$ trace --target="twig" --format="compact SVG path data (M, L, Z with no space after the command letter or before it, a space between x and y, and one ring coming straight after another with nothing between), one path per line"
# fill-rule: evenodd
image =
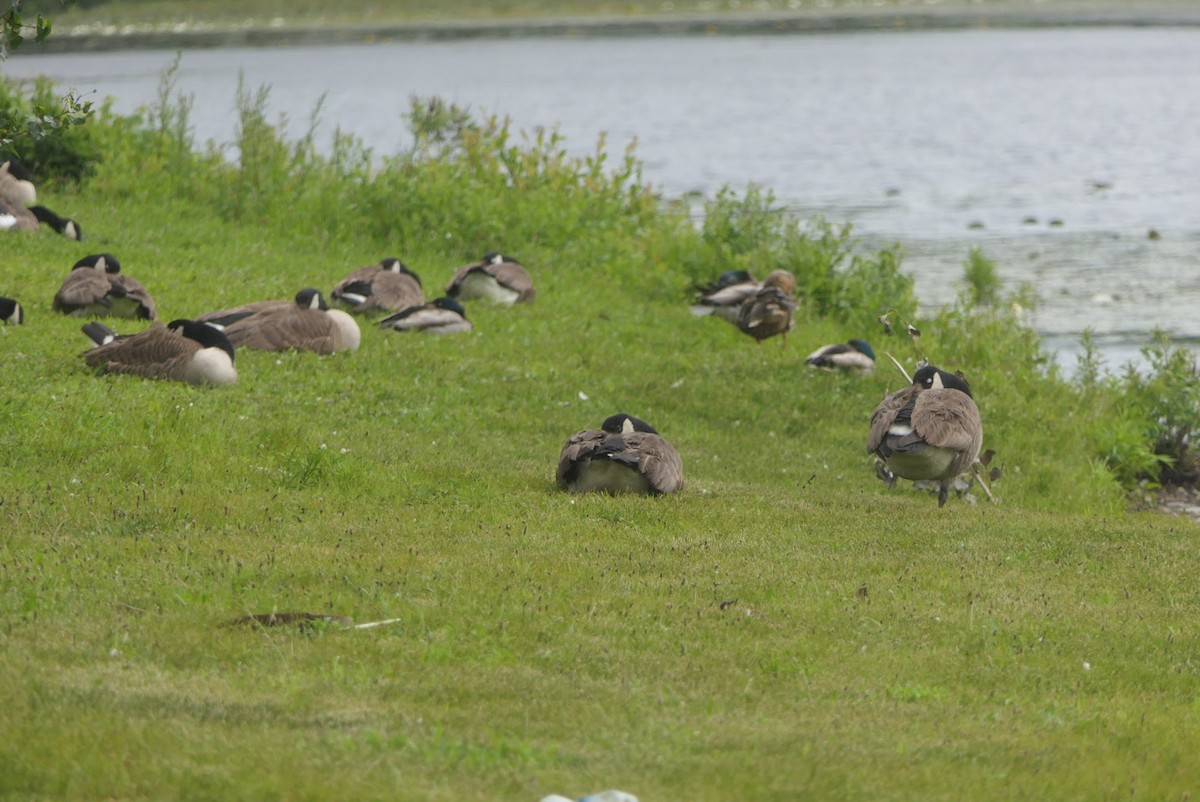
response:
M972 466L972 472L991 503L996 503L996 500L992 493L984 481L980 468L985 466L977 460Z
M397 618L383 620L370 622L353 625L353 629L365 629L397 623L403 619Z
M898 360L888 352L884 352L900 371L908 383L912 384L912 379Z

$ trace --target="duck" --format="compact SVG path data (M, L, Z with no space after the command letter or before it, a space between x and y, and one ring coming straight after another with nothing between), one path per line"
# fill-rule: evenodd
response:
M268 351L307 350L322 354L357 350L361 341L361 331L356 321L344 311L330 308L319 290L305 287L291 300L260 301L197 316L195 320L221 329L234 346Z
M422 331L439 334L459 333L472 331L473 326L466 316L465 310L457 300L451 297L441 297L430 302L403 310L380 321L379 327L399 331Z
M714 316L735 324L742 304L757 293L762 288L762 283L754 279L748 270L737 269L724 271L717 279L706 286L699 289L689 310L696 317Z
M0 297L0 322L7 324L20 325L24 323L24 314L22 306L17 300L6 297Z
M60 313L77 316L110 316L151 320L156 319L155 304L147 290L140 282L121 272L120 261L110 253L88 255L76 262L53 299L53 308Z
M499 252L491 252L484 255L480 262L467 265L459 269L445 288L446 295L461 301L481 299L508 306L518 303L531 303L537 298L531 277L526 268L515 258Z
M585 429L572 435L561 450L556 475L558 485L574 493L603 492L611 494L632 493L659 495L681 491L685 485L681 458L675 448L649 423L625 413L617 413L606 418L599 429Z
M950 487L956 477L970 469L978 457L983 441L983 429L980 416L968 383L961 377L927 364L915 373L911 385L884 398L872 414L866 452L876 455L893 475L916 481L927 480L938 482L939 508L945 505Z
M380 310L395 312L423 304L425 300L420 278L397 258L388 257L375 264L354 270L336 285L331 294L332 299L346 305L352 312L359 313Z
M740 331L751 336L760 343L764 340L780 334L786 346L786 335L793 325L793 314L798 305L791 296L795 286L795 278L788 270L774 270L766 277L761 288L751 297L745 300L739 308L735 323Z
M107 373L128 374L157 379L173 380L199 386L206 385L221 386L235 383L237 379L234 347L224 333L214 327L188 319L177 319L165 325L157 322L142 332L130 335L118 335L104 324L94 321L83 326L83 331L95 345L84 354L86 363Z
M826 345L816 350L806 358L806 362L811 368L865 375L873 372L875 365L875 353L868 343L859 339L852 339L845 343Z

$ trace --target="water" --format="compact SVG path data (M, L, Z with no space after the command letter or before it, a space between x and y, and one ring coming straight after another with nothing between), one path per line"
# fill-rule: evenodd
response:
M509 115L518 128L557 127L575 152L591 152L602 132L616 153L635 137L647 179L669 197L758 183L798 213L851 223L865 246L900 242L923 303L932 308L954 300L968 249L980 246L1010 286L1030 282L1043 301L1034 322L1064 365L1071 366L1082 329L1092 327L1110 366L1133 360L1155 326L1194 347L1200 338L1200 140L1191 134L1200 126L1200 28L1061 29L874 32L785 36L605 39L516 39L291 48L198 50L182 54L177 89L192 96L196 140L229 143L235 130L234 98L240 74L248 87L270 86L272 112L286 115L292 134L302 133L323 96L317 141L329 142L335 127L354 134L380 155L409 145L404 116L411 96L438 96L479 111ZM114 96L117 111L130 112L153 101L174 52L138 51L77 55L15 56L2 68L10 76L45 74L81 91Z

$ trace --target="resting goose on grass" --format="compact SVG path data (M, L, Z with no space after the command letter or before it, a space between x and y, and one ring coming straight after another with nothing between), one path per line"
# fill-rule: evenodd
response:
M20 161L7 157L0 165L0 198L7 200L24 207L34 206L37 202L36 188L30 172Z
M19 302L14 299L4 297L0 297L0 322L7 324L12 324L19 325L24 323L24 315L23 310Z
M813 368L859 374L871 374L875 366L875 355L870 345L862 340L855 339L841 344L826 345L807 356L806 363Z
M518 302L533 302L537 296L531 278L525 267L514 258L498 252L486 253L480 262L462 267L455 274L445 289L446 294L461 301L481 299L504 305L511 305Z
M73 267L53 299L53 308L60 313L77 316L111 316L152 320L156 318L155 304L145 287L136 280L122 273L119 261L111 254L91 254L79 260Z
M637 493L658 495L680 491L684 486L682 462L678 452L649 423L620 412L607 418L600 429L584 430L572 435L561 450L556 475L558 485L573 492Z
M472 330L472 323L468 320L464 309L454 298L443 297L425 304L408 308L381 321L379 325L383 328L399 331L423 331L438 334L468 332Z
M978 456L983 440L983 430L979 413L967 382L960 377L932 366L924 366L915 374L911 385L884 398L872 415L867 451L878 456L895 476L913 480L930 480L939 482L939 508L945 504L949 489L955 478L970 469Z
M307 288L298 292L293 301L280 300L256 302L198 316L195 320L220 328L234 346L269 351L282 351L291 349L310 350L322 355L355 350L360 346L361 334L358 324L343 310L329 308L320 292L315 289Z
M395 257L389 257L376 264L354 270L336 285L330 295L334 300L344 304L353 312L360 313L380 310L398 312L425 302L420 278Z
M793 326L793 314L798 304L790 297L795 287L795 277L787 270L775 270L768 275L760 289L740 306L736 319L736 325L742 332L753 337L759 342L777 335L781 335L786 346L786 334Z
M211 326L190 320L175 320L165 326L157 322L146 330L137 334L120 336L99 322L88 323L82 329L96 345L84 354L86 363L109 373L130 374L148 378L173 380L195 385L226 385L236 382L237 376L234 361L234 347L221 331Z

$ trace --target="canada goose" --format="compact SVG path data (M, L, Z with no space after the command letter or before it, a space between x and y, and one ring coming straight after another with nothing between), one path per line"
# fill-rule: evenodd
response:
M913 480L935 480L939 482L939 507L945 504L950 486L956 477L971 468L979 453L984 438L980 416L966 380L930 365L917 371L910 386L888 396L879 404L872 416L866 451L877 455L894 475Z
M0 322L19 325L24 323L24 315L23 310L19 302L14 299L4 297L0 297Z
M462 301L482 299L505 305L511 305L518 302L533 302L537 296L528 271L514 258L498 252L485 254L480 262L465 266L459 269L445 288L446 294Z
M297 293L293 301L263 301L197 316L196 321L221 328L234 346L270 351L280 351L292 349L311 350L321 355L359 348L361 333L358 325L350 315L340 309L330 309L319 290L307 288Z
M0 198L6 199L25 207L33 206L37 201L36 189L29 171L23 164L15 159L7 158L0 164Z
M65 279L53 300L53 308L62 313L77 316L111 316L154 320L156 316L155 305L145 287L133 278L121 273L120 262L111 254L104 253L90 255L79 260Z
M645 493L657 495L679 491L684 487L682 461L677 451L649 423L620 412L607 418L600 429L584 430L571 436L561 451L556 474L558 484L572 492Z
M791 296L796 284L794 276L786 270L775 270L770 273L754 296L744 301L739 309L735 323L741 331L755 338L758 342L776 335L781 335L786 346L786 335L793 325L793 313L798 306Z
M464 309L454 298L442 297L431 302L406 309L381 321L379 325L383 328L388 328L398 331L423 331L440 334L468 332L473 329L472 323L468 320Z
M860 374L868 374L873 372L875 365L875 355L870 345L862 340L854 339L842 344L827 345L815 351L807 357L806 364L814 368Z
M351 311L358 313L377 310L396 312L423 304L425 300L419 277L395 257L389 257L376 264L354 270L336 285L331 294L332 298L349 306Z
M90 322L82 329L96 345L84 354L87 364L109 373L131 374L149 378L174 380L196 385L225 385L234 383L237 377L234 361L234 347L221 331L211 326L182 318L167 324L155 323L149 329L133 335L120 336L99 322Z
M693 315L700 317L712 315L736 324L737 317L743 302L757 294L763 285L753 278L749 272L744 270L729 270L722 273L717 280L698 290L690 309Z

